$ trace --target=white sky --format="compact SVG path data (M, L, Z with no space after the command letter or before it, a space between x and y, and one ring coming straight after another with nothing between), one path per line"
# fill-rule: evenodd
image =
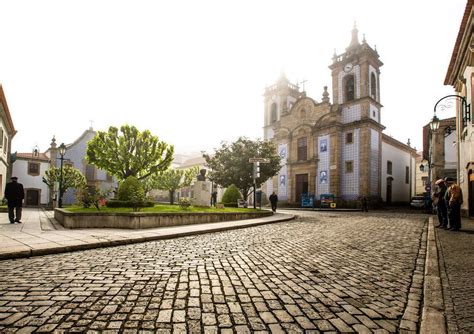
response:
M263 137L263 93L265 86L274 83L283 67L291 83L305 78L307 95L320 102L324 85L331 87L330 63L335 48L339 55L349 45L354 19L358 25L360 41L364 32L369 45L376 46L384 65L381 69L382 122L387 128L385 132L403 142L410 138L413 145L421 149L422 126L431 120L434 105L438 99L454 91L443 84L467 0L406 0L392 1L370 0L363 1L349 0L234 1L216 0L147 1L91 0L72 1L0 0L0 77L15 126L18 132L13 141L13 151L30 152L36 144L42 152L47 149L54 134L59 142L71 143L89 127L92 119L94 130L105 130L111 125L119 126L126 123L137 126L141 130L148 129L162 140L174 145L177 152L209 150L220 146L221 141L232 141L242 135L252 138ZM442 118L454 116L453 112L438 115Z

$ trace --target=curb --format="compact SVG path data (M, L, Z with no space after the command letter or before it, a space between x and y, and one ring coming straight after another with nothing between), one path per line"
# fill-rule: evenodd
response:
M209 229L173 233L146 237L140 237L127 239L123 239L103 241L99 241L91 243L68 246L62 246L39 249L32 249L9 253L0 254L0 260L4 260L46 255L63 253L84 250L125 245L159 240L163 240L202 234L211 233L244 228L274 223L284 222L292 220L296 218L296 215L286 215L280 218L275 218L271 220L261 221L246 224L226 226L207 228ZM239 223L243 221L235 221Z
M429 217L427 244L427 251L425 263L423 294L423 302L422 315L420 329L420 333L438 333L442 334L447 333L446 322L444 311L444 302L440 274L438 254L433 217Z

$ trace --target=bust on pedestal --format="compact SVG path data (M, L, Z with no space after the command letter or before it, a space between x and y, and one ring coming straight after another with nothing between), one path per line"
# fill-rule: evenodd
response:
M207 181L205 176L206 172L206 169L201 169L199 174L197 176L197 180L193 186L193 192L192 205L197 206L210 207L211 191L211 182Z

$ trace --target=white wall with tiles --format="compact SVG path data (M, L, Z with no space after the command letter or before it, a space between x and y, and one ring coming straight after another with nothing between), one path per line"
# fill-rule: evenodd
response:
M342 152L342 156L340 169L341 175L341 193L343 198L348 199L354 199L358 197L359 191L359 144L360 142L359 129L355 129L353 130L344 132L341 134ZM346 173L346 161L353 161L353 173ZM353 143L349 144L346 144L346 134L349 132L353 132Z
M278 153L280 154L281 160L281 164L282 166L278 174L278 196L279 200L287 200L288 198L288 177L287 168L288 148L288 144L279 144L278 147Z
M342 109L341 114L341 122L344 124L350 123L361 119L361 106L359 105L354 105L352 106L346 107Z
M325 194L329 193L329 189L330 175L329 177L330 164L329 166L331 148L330 143L330 139L329 135L318 136L317 143L317 153L319 158L316 179L316 190L315 192L318 200L321 194Z
M376 196L374 195L378 195L379 183L379 145L380 135L378 131L371 129L371 137L370 158L371 156L370 171L371 180L370 189L370 194Z

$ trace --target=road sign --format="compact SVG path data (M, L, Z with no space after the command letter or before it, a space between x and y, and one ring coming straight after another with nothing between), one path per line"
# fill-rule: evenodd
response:
M249 163L257 163L255 162L264 163L269 163L270 161L270 159L268 158L260 158L254 157L256 158L249 158Z

